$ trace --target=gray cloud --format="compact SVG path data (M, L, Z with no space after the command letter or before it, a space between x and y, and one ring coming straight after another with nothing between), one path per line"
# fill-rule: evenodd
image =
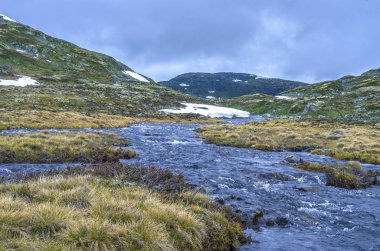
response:
M221 71L248 72L260 75L307 81L312 82L336 78L349 74L358 74L368 69L380 67L380 32L378 28L380 21L380 1L374 0L183 0L63 0L59 1L43 0L1 0L0 12L49 34L72 42L84 47L111 55L138 71L157 80L165 80L181 73L192 71L214 72Z

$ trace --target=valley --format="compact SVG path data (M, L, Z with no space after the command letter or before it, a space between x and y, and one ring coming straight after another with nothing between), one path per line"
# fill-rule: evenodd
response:
M312 84L247 73L184 73L167 81L157 82L111 57L53 37L0 14L0 249L11 250L273 250L380 250L378 216L380 212L380 69L372 69L358 76L346 76L339 79Z

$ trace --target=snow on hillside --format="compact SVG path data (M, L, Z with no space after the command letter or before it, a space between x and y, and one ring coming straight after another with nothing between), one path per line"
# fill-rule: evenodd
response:
M23 76L16 80L1 80L0 78L0 86L12 86L23 87L31 85L39 85L39 83L31 78L29 77Z
M133 78L142 82L147 82L149 83L150 81L146 79L146 78L135 72L125 70L124 72L123 70L123 73L132 77Z
M4 19L5 20L12 22L16 22L16 21L8 17L7 16L0 13L0 17Z
M294 98L286 96L275 96L276 99L289 100L293 100Z
M198 104L190 103L181 103L186 106L185 108L175 109L167 109L159 110L168 113L172 113L176 114L191 113L198 114L215 118L222 117L231 118L235 116L236 117L249 117L250 113L236 109L224 107L215 106L211 105Z
M182 84L179 84L179 86L184 87L189 87L190 85L184 83L180 83Z
M270 79L272 78L261 76L256 76L256 79Z

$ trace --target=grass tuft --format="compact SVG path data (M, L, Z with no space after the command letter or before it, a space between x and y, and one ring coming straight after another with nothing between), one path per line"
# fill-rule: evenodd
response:
M293 166L296 168L305 170L315 172L325 173L326 177L326 185L350 189L355 189L364 188L368 187L372 185L378 185L380 184L377 180L377 178L380 174L369 171L364 170L358 162L350 162L345 165L333 165L319 164L307 162L302 162Z
M231 217L227 208L214 203L205 196L197 193L178 176L173 175L166 170L136 168L108 163L88 168L80 167L8 178L0 186L0 245L1 249L40 250L198 250L228 250L239 245L243 239L241 223ZM24 193L25 188L29 188L33 195ZM157 177L153 180L145 180L149 177ZM165 186L165 182L172 185Z

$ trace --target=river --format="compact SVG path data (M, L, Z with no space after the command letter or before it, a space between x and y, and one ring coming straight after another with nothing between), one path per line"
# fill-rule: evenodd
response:
M142 166L154 166L170 169L185 176L188 182L204 188L211 197L220 202L233 207L247 217L257 211L263 211L267 220L280 221L283 226L276 225L272 227L262 226L259 230L246 229L246 234L251 235L255 241L240 248L240 250L364 250L380 250L380 185L363 190L349 190L325 186L324 175L295 169L283 161L286 157L291 156L313 162L324 163L341 163L326 156L312 155L308 153L268 152L251 149L243 149L213 145L195 137L198 124L180 124L140 123L126 128L84 131L102 131L113 132L129 139L132 143L131 148L139 152L139 159L122 160L126 163ZM0 175L9 175L19 172L25 172L62 167L66 165L1 164ZM317 187L316 192L299 191L295 186L308 186ZM29 133L33 130L2 131L2 133ZM233 119L229 123L242 123L248 119ZM380 166L364 165L365 168L380 170ZM260 120L260 117L253 117L249 120Z

